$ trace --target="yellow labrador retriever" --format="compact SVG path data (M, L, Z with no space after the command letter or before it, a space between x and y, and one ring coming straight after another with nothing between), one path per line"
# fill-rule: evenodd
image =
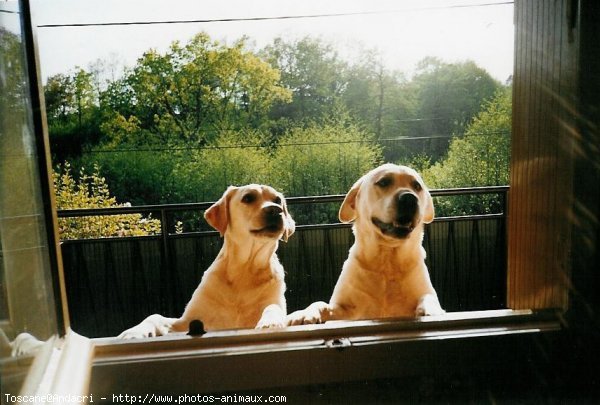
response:
M425 264L425 252L422 246L424 224L432 222L434 218L434 208L431 196L419 174L411 168L390 164L385 164L367 173L354 184L346 196L340 208L339 217L342 222L354 222L353 229L355 240L335 287L329 303L319 302L314 303L304 310L296 311L288 316L288 325L324 322L328 320L343 320L436 315L444 313L430 280L428 270Z
M284 271L276 255L279 239L286 240L295 231L295 224L288 211L283 195L269 186L251 184L241 187L230 186L219 200L204 212L206 221L224 237L223 246L212 265L207 269L180 318L168 318L155 313L138 325L120 333L119 338L149 337L188 330L189 323L194 320L202 320L205 330L281 327L286 324L286 311Z

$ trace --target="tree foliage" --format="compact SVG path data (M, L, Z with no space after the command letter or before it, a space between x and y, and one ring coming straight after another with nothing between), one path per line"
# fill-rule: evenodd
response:
M505 185L509 183L510 139L512 110L511 105L511 87L498 90L494 98L484 103L482 110L473 120L467 128L463 137L457 137L452 140L446 157L442 160L424 171L423 175L426 182L433 188L450 188L476 186L488 186ZM487 198L464 198L447 202L446 212L465 214L474 213L488 213L498 207L499 201L494 195Z
M229 185L241 185L251 183L269 183L269 174L270 158L265 147L261 147L261 136L256 131L242 131L236 132L226 131L221 133L206 147L190 150L185 153L173 169L172 176L175 182L180 185L178 189L178 201L216 201Z
M338 117L324 124L313 123L303 127L294 127L280 137L277 145L269 148L261 146L261 134L254 132L224 133L209 146L190 151L186 155L174 169L172 177L176 183L186 184L180 188L182 201L207 201L216 200L227 186L232 184L261 183L269 184L278 189L288 196L322 195L332 193L345 193L360 175L381 162L381 150L372 143L371 136L350 122Z
M97 165L110 183L112 193L122 201L129 201L132 205L155 204L163 204L184 201L176 197L180 196L179 190L184 184L178 184L172 174L173 170L183 156L183 152L178 151L155 149L120 149L116 150L106 149L88 155L85 163L78 162L78 165Z
M166 53L161 54L154 50L147 51L126 76L109 87L106 102L115 115L104 125L104 131L109 143L139 145L178 145L185 144L204 145L222 131L249 127L258 128L262 126L273 102L288 102L291 94L279 84L280 79L278 71L246 49L245 38L230 46L212 40L202 32L185 45L175 41Z
M322 124L313 123L305 127L297 127L292 129L281 138L278 146L272 157L272 181L280 189L286 191L287 195L302 196L333 194L338 194L347 192L354 181L368 171L382 162L381 149L373 141L372 135L362 130L355 124L342 111L339 114Z
M291 91L292 99L290 103L276 103L270 114L275 119L283 119L298 122L317 121L329 115L335 107L345 87L345 74L346 64L340 60L334 47L317 39L306 37L299 40L287 42L277 37L273 43L262 50L261 54L273 67L281 72L281 81L285 88Z
M362 124L375 135L376 139L397 138L404 135L411 136L410 127L406 124L415 113L410 92L404 75L399 72L392 72L385 68L380 56L376 51L367 50L360 61L348 69L347 84L343 96L344 103L352 114L359 118Z
M283 191L289 196L308 196L346 193L358 178L382 162L381 148L375 143L371 134L361 129L342 111L323 123L312 123L304 127L293 128L281 138L278 146L272 156L270 180L274 186ZM303 224L337 223L338 203L326 206L317 207L310 205L294 206L293 214L296 221Z
M68 159L77 158L83 151L85 145L98 142L100 138L100 124L103 118L98 100L99 95L92 84L93 75L81 68L76 68L75 70L66 74L58 74L49 78L45 87L46 110L51 138L51 146L55 161L62 162Z
M49 126L55 164L70 160L75 168L98 166L117 198L137 205L215 200L228 185L255 182L272 184L291 196L344 193L355 179L380 161L414 162L440 187L503 183L507 179L508 168L504 154L505 145L496 145L498 128L507 126L500 117L507 110L498 97L487 103L501 86L473 62L449 63L433 58L423 59L412 79L386 68L376 50L363 50L356 62L343 61L332 44L310 37L289 41L279 38L262 50L250 51L245 37L229 45L212 39L201 32L185 44L175 42L164 52L148 50L122 76L103 81L100 75L107 64L99 61L87 70L79 69L49 78L45 87ZM485 155L496 167L485 166L480 160ZM464 171L459 165L472 162Z
M478 113L483 102L493 97L500 84L495 80L484 70L471 61L459 63L445 63L436 58L425 58L419 63L416 75L412 83L415 87L418 113L421 118L426 118L421 131L429 135L458 135L463 133L471 121Z
M425 58L418 65L417 73L411 83L415 99L415 125L413 129L413 135L419 137L435 137L429 145L429 155L435 162L447 151L450 137L462 135L471 121L477 114L485 101L493 97L496 91L500 88L500 84L495 80L484 70L471 61L459 63L446 63L436 58Z

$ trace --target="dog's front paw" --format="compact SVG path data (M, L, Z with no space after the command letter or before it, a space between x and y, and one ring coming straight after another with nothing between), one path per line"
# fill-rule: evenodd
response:
M322 323L319 315L305 309L306 310L299 310L292 313L287 316L287 325L289 326L300 325L313 324Z
M157 314L155 314L148 317L139 324L121 333L117 338L120 339L135 339L167 335L170 331L172 326L176 319L172 318L167 318Z
M315 302L307 307L306 309L296 311L287 316L287 325L290 326L294 325L317 324L322 323L325 321L322 314L328 310L328 304L324 302Z
M437 297L432 294L424 294L420 299L415 311L415 316L429 316L442 315L446 312L442 308Z
M260 319L255 328L257 329L280 328L286 327L286 316L274 316L268 315L270 316L264 316Z
M31 355L35 354L45 342L40 341L29 333L20 333L16 338L11 344L12 348L12 353L11 353L13 357Z
M275 305L270 305L264 310L260 320L257 324L255 328L257 329L278 328L282 328L286 326L286 314L279 306Z

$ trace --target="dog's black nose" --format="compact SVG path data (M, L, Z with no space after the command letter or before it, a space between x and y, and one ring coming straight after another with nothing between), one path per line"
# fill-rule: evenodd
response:
M407 192L402 192L404 193L400 193L398 197L399 201L399 209L406 208L406 209L410 209L416 207L418 204L418 198L413 193Z
M400 224L404 225L410 223L413 219L418 209L418 200L417 196L412 193L408 192L403 192L398 195L397 210L397 219Z
M273 204L263 208L263 211L269 216L277 216L283 212L283 210L281 206Z
M269 205L263 208L264 216L267 224L273 226L279 226L282 222L282 215L283 210L281 206L274 204L273 205Z

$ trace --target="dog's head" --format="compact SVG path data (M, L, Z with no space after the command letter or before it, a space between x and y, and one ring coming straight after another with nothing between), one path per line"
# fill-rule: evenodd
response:
M434 218L434 209L432 199L426 186L418 173L409 167L392 164L384 164L361 177L353 186L346 196L339 211L339 219L343 222L354 222L361 227L367 227L386 239L399 240L405 239L411 236L414 230L421 227L423 223L431 223Z
M219 200L206 210L204 215L207 222L223 236L228 232L241 237L255 237L287 240L295 231L295 223L288 211L284 195L269 186L252 184L240 187L230 186Z

